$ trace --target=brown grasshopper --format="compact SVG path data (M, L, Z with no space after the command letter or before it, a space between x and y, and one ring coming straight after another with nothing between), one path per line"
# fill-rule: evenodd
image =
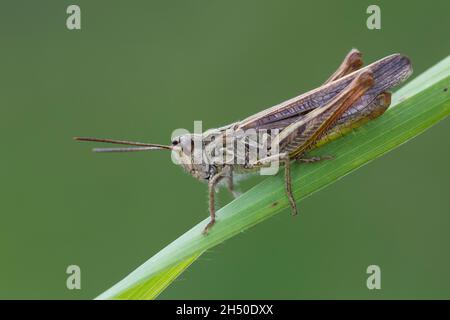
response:
M186 134L173 138L171 146L118 140L83 137L75 137L74 140L101 142L134 146L123 148L107 148L93 149L97 152L119 152L142 151L160 149L171 150L182 167L194 177L208 183L210 221L205 227L203 233L207 233L215 222L215 198L216 186L223 181L233 195L238 196L234 190L234 174L244 173L267 167L278 160L284 167L285 189L293 215L297 214L297 206L292 193L290 169L292 161L307 163L333 158L329 156L306 158L307 152L383 114L389 106L391 95L387 90L407 79L412 72L411 64L408 58L399 54L391 55L362 68L361 53L355 49L349 52L340 66L322 86L244 119L218 129L210 130L200 134ZM264 156L256 159L250 159L249 150L254 142L256 151L261 151L262 147L258 139L250 138L244 133L250 129L276 133L265 150ZM234 150L238 144L242 146L240 154ZM193 161L197 150L197 159L202 161ZM217 161L217 155L221 156L222 161ZM231 144L225 143L231 139Z

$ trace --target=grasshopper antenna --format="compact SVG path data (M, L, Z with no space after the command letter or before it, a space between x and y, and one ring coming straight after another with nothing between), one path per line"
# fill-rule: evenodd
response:
M94 148L93 151L96 152L134 152L138 151L161 150L172 150L172 146L155 144L137 142L121 140L109 139L104 138L82 137L74 137L73 139L77 141L98 142L115 144L128 145L134 146L136 147L114 148Z

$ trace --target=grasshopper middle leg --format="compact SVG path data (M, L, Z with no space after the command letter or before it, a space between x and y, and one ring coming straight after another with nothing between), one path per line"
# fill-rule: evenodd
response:
M297 215L298 213L296 202L292 192L291 171L291 162L290 164L291 159L287 153L281 153L264 158L259 160L257 163L258 166L263 166L267 164L276 161L281 161L284 165L284 178L286 195L288 199L291 210L292 215Z
M233 171L231 167L230 166L229 173L226 178L227 180L227 188L231 194L232 194L234 198L238 198L240 195L240 193L235 190L234 187Z
M281 158L284 162L284 172L285 188L286 194L288 198L291 209L291 212L293 216L298 214L298 211L295 199L292 192L291 172L290 167L290 160L291 160L288 154L286 154Z

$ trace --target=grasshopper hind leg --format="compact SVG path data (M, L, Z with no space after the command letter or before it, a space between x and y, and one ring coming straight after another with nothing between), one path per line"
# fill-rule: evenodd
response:
M278 136L280 143L280 149L284 151L280 156L280 160L284 161L285 167L285 186L287 195L294 215L297 214L297 207L292 192L290 170L290 160L302 155L306 151L310 150L317 140L331 128L337 119L357 101L369 88L373 86L373 75L369 70L356 77L348 86L348 87L338 94L333 100L323 107L324 111L320 115L320 117L310 117L307 122L303 122L293 123L282 131ZM299 126L305 127L299 134ZM316 160L322 159L318 157Z
M365 108L361 112L355 113L346 117L341 117L338 121L336 125L330 129L312 146L310 150L314 149L335 140L340 137L345 135L354 130L360 127L364 124L380 116L387 110L390 105L391 101L391 93L387 92L382 92Z
M337 80L361 68L363 64L362 55L359 50L355 49L352 49L346 56L343 61L339 67L328 79L324 84Z

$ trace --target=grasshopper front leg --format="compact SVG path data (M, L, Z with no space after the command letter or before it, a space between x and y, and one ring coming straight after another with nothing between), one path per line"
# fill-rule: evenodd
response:
M216 174L209 180L208 185L209 206L210 220L208 224L205 227L202 233L205 235L207 234L209 229L215 224L215 217L216 219L215 210L215 197L216 187L219 182L224 178L225 174L223 171Z

